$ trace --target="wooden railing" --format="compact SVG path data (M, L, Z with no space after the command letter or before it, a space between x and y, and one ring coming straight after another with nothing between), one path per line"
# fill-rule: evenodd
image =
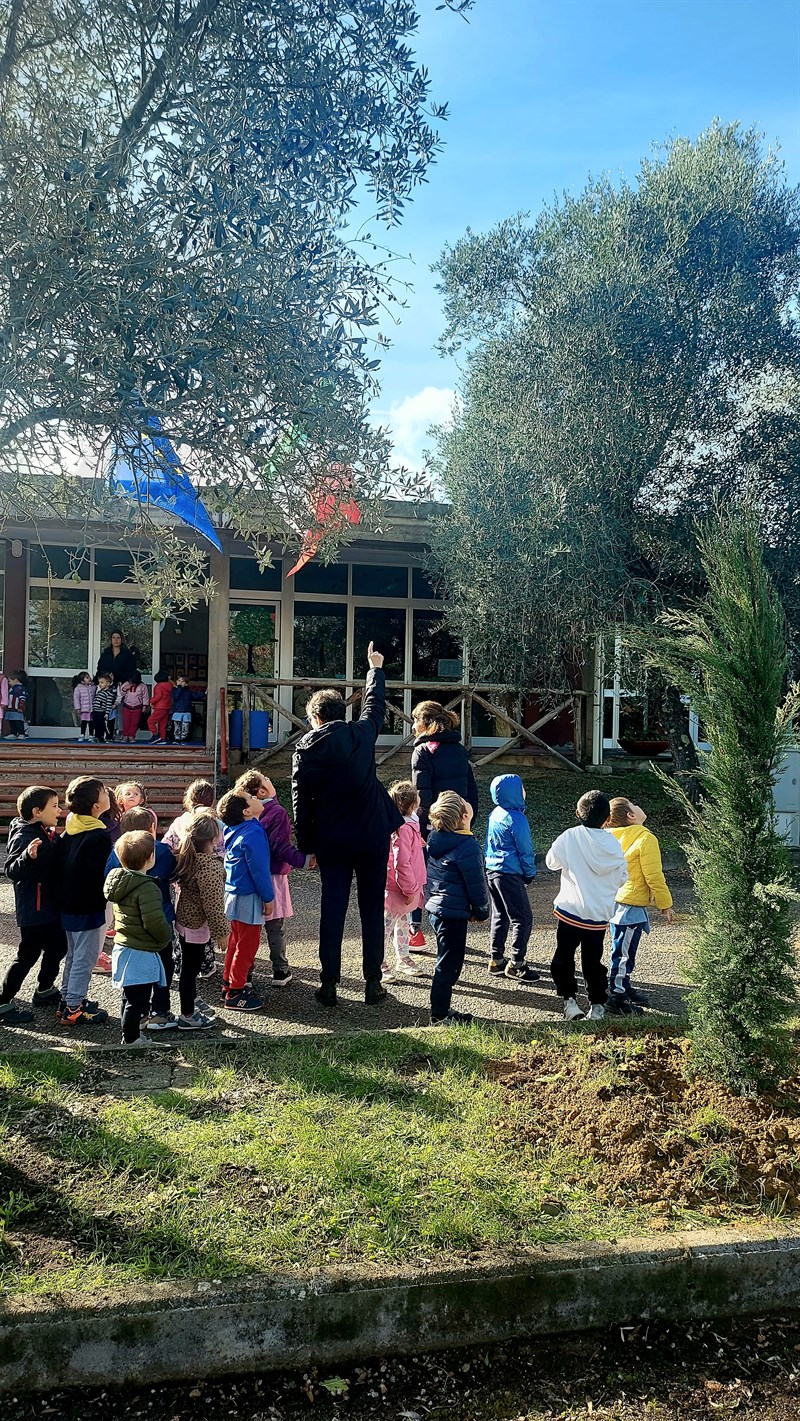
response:
M458 685L451 683L436 687L439 701L449 710L460 712L463 707L464 743L469 751L472 747L472 706L476 704L510 729L502 744L473 759L476 768L488 764L522 741L530 742L541 752L570 770L581 772L584 746L583 702L586 692L579 690L564 692L564 698L529 727L525 727L491 698L500 696L519 697L519 693L514 687L492 684ZM310 692L332 686L331 678L242 678L228 680L229 689L240 692L243 726L242 753L248 764L259 765L292 746L309 730L309 723L275 699L280 688L301 689ZM296 729L282 740L250 754L249 715L253 708L253 693L257 690L261 705L277 717L285 717ZM541 739L536 732L569 708L574 712L574 759L569 759ZM433 686L387 680L387 712L412 727L412 717L390 700L392 692L412 691L420 698L430 699ZM335 688L341 690L347 706L356 706L363 694L363 681L336 679ZM396 745L380 748L376 758L378 764L384 764L415 739L414 730L410 730ZM543 692L531 691L528 696L544 696Z

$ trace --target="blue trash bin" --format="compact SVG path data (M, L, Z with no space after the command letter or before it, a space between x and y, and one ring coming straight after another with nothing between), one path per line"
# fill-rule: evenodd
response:
M229 718L229 731L228 742L230 748L240 750L243 744L243 713L240 708L231 712Z
M269 714L265 711L250 711L249 723L250 749L255 750L261 750L267 748L269 741Z

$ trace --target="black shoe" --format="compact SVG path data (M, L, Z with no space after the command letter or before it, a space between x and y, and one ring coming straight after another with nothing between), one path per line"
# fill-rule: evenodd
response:
M506 966L504 975L509 979L514 980L518 982L531 984L540 980L540 974L534 969L524 962L520 963L509 962Z
M365 1004L370 1005L375 1005L384 1001L388 995L386 988L384 987L380 978L368 978L366 981L365 994Z
M29 1024L34 1021L34 1013L29 1010L17 1007L13 1002L0 1006L0 1025L9 1026Z
M506 958L499 959L491 959L488 966L488 971L490 975L503 975L503 974L509 962Z
M621 994L614 994L609 996L605 1004L605 1008L606 1014L614 1016L636 1016L644 1014L641 1006L633 1003L625 996Z
M647 995L629 987L625 992L625 996L627 1001L641 1007L650 1007L650 999Z
M34 1004L49 1004L60 1001L60 990L56 985L46 989L38 988L33 992L33 1000Z
M316 1000L321 1006L328 1007L335 1007L337 1004L337 991L336 984L332 982L323 982L318 989L313 993Z
M451 1008L444 1017L436 1017L431 1014L430 1021L431 1026L453 1026L468 1025L472 1023L473 1019L472 1014L459 1012Z

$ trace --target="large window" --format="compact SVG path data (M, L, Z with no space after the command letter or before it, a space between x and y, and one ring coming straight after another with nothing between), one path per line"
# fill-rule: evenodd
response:
M78 588L44 587L30 587L28 621L28 666L32 668L58 667L63 668L94 669L88 667L89 621L89 592Z
M463 669L459 644L448 630L442 626L442 612L414 611L412 670L413 680L461 682Z
M375 648L383 653L386 680L404 682L406 620L406 611L402 609L356 607L354 613L353 673L357 680L366 675L368 669L367 650L370 641L374 642ZM392 705L402 711L404 707L404 691L390 689L387 693L387 720L384 726L384 734L406 734L402 717L392 713Z
M380 597L388 597L405 600L408 596L408 567L361 564L352 565L352 591L355 596Z
M276 660L276 609L274 605L244 604L231 603L229 617L228 666L230 676L237 679L251 676L265 678L274 675Z
M293 675L297 678L305 676L332 680L343 679L347 672L347 610L345 605L298 601L295 605L294 622L294 658ZM308 692L303 688L295 688L293 699L295 713L304 716Z
M47 578L65 581L81 581L89 577L90 569L90 555L88 549L76 546L38 545L30 545L30 577L35 578Z
M230 562L230 586L232 590L261 591L280 591L282 584L282 564L280 560L274 561L272 565L260 570L256 558L234 558Z

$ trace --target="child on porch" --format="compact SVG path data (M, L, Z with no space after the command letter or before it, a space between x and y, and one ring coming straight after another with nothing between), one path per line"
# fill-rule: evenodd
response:
M26 714L28 691L22 680L23 672L17 671L8 678L8 706L6 712L6 718L11 734L17 737L27 737Z
M192 712L192 693L185 676L179 675L172 693L171 718L173 727L173 736L175 744L182 744L188 741L191 726Z
M118 696L122 711L122 742L130 744L135 742L143 714L149 704L149 693L147 687L142 681L141 673L135 669L119 689Z
M113 739L113 730L109 720L115 704L115 693L113 687L113 677L109 674L100 674L97 679L97 688L94 695L92 716L94 729L94 738L99 744Z
M89 671L84 671L73 678L73 706L75 714L76 723L80 728L79 740L88 743L92 734L93 725L92 718L94 698L94 687Z
M166 741L167 728L172 707L173 685L168 673L163 670L159 670L154 677L153 691L150 704L151 712L148 722L148 727L152 734L151 744L160 744Z

